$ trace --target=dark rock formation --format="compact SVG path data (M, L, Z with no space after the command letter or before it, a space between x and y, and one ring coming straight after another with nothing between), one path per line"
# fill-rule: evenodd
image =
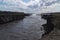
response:
M47 21L48 26L49 24L53 24L54 26L55 27L59 29L60 29L60 12L54 12L52 13L45 13L41 14L42 18L46 19Z
M53 26L59 29L60 29L60 13L55 13L57 14L53 14L53 16L52 23L55 25Z
M45 15L42 15L42 19L43 17L46 21L47 19L47 23L42 25L44 27L45 33L45 34L49 34L54 28L54 24L52 22L52 18L53 18L51 14L47 15L49 14Z
M48 15L53 15L49 17L53 17L52 18L48 20L53 20L48 22L48 23L53 22L51 23L55 25L53 26L59 29L60 29L60 12L54 12L52 13L45 13L41 14L42 16L42 18L47 19L47 15L50 16Z
M4 11L0 11L0 24L2 24L13 21L18 20L22 20L25 16L29 16L31 14L26 14L22 12L14 12Z

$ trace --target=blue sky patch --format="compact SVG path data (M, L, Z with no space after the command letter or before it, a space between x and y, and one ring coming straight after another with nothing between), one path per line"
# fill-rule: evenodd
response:
M32 0L21 0L26 3L27 3L31 1Z

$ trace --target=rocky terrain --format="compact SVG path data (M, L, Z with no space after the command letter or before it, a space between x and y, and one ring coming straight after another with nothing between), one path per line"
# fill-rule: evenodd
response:
M0 24L2 24L13 21L18 20L22 20L22 19L26 17L24 16L29 16L31 14L27 14L23 12L16 12L4 11L0 11Z
M53 28L55 29L48 34L42 37L41 40L60 40L60 30L56 28Z
M54 26L55 27L59 29L60 29L60 12L57 12L53 13L48 13L42 14L42 18L46 19L47 20L47 24L48 24L52 23Z
M53 29L54 30L50 30L52 31L48 33L50 34L45 35L41 40L60 40L60 12L55 12L57 13L48 13L50 14L47 13L43 15L45 16L41 17L47 20L47 21L50 20L50 21L46 23L52 23L54 26L54 28L52 25ZM49 18L49 16L50 16L50 17ZM47 19L48 18L50 19ZM50 24L50 25L51 25L52 24Z
M0 40L60 40L60 14L58 13L48 13L41 15L34 15L36 14L33 15L27 14L20 12L12 12L0 11L0 24L3 24L1 25L0 26ZM30 16L29 17L29 15L30 15Z

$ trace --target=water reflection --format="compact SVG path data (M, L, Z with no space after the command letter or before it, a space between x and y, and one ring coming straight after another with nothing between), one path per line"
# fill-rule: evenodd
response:
M3 27L0 31L0 39L2 40L6 40L4 39L9 40L25 40L23 39L28 40L37 40L41 38L42 36L43 33L44 35L44 29L41 25L46 23L46 20L42 19L41 20L41 16L36 16L38 15L34 14L30 16L23 19L24 20L18 21L17 21L9 23L2 25L0 26Z

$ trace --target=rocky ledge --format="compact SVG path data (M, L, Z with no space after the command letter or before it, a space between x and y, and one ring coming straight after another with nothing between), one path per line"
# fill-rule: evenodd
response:
M42 15L42 19L43 17L46 21L47 19L47 23L42 25L43 26L45 31L46 31L45 34L49 34L54 28L54 26L52 22L52 15L50 14L46 14Z
M52 30L53 31L54 28L56 28L60 29L60 12L56 12L54 13L45 13L41 14L42 18L48 21L46 22L48 23L41 25L43 26L45 31L46 31L45 34L49 34Z
M41 40L60 40L60 12L55 12L55 13L46 13L46 14L42 14L42 18L43 18L47 20L47 22L46 25L43 25L45 30L48 35L44 35ZM48 26L46 26L48 22L49 19L49 23ZM53 26L50 25L53 24ZM53 28L53 30L51 30ZM47 29L48 31L46 31ZM51 28L51 27L53 27ZM50 29L50 31L49 30ZM49 33L49 34L48 33Z

